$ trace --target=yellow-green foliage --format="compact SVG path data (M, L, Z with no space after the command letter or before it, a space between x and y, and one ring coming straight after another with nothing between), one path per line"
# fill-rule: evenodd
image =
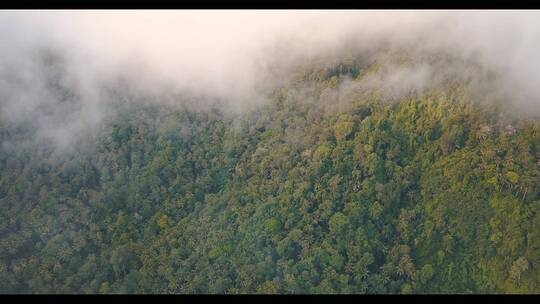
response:
M426 92L407 94L389 102L382 92L356 86L370 74L381 71L384 62L349 60L332 64L313 64L269 98L273 102L238 116L196 108L146 104L119 105L96 137L94 150L74 153L59 160L27 144L13 151L5 144L0 151L0 293L468 293L540 293L540 134L538 121L526 121L492 104L476 103L468 83L449 81ZM28 139L27 129L1 130L0 141ZM392 64L415 64L403 53ZM318 93L327 91L338 100L320 100ZM354 81L347 95L332 90L345 90L346 81ZM510 123L517 131L506 135L502 129Z

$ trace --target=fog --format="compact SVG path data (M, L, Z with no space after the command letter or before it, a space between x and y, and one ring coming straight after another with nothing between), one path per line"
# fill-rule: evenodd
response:
M413 53L446 53L468 60L472 60L497 74L503 83L497 92L502 90L512 103L524 112L539 113L540 106L540 11L293 11L4 11L0 12L0 128L30 122L37 128L37 138L51 140L61 147L68 147L79 134L95 129L107 112L107 104L115 101L106 89L116 83L128 83L133 95L154 96L153 102L182 103L182 99L158 98L170 92L182 92L219 99L226 108L241 111L265 103L267 90L280 84L286 74L300 64L319 57L337 58L345 52L359 53L374 52L379 49L406 49ZM386 84L405 92L412 88L427 88L442 69L423 64L416 68L389 69L382 77L370 80L372 85ZM446 70L461 74L460 67L451 66Z

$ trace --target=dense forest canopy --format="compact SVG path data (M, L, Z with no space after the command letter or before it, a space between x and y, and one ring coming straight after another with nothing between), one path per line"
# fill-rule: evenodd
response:
M72 150L59 152L38 134L43 131L29 120L14 124L0 121L0 293L540 293L540 119L512 110L512 104L494 94L497 77L468 62L445 56L411 57L405 52L385 52L375 56L355 56L334 60L312 61L300 66L268 94L271 101L241 113L228 111L217 101L202 101L190 95L174 95L183 102L153 103L142 97L118 89L99 130L79 138ZM390 62L406 74L426 62L437 63L427 75L431 85L408 86L383 76ZM54 75L49 85L57 89L56 103L39 105L69 115L71 108L78 109L77 95Z

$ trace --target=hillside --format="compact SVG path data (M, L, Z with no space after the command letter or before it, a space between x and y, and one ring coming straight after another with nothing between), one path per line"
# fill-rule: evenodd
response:
M114 110L90 144L83 142L80 149L54 157L51 151L35 145L3 145L0 154L0 293L540 293L540 120L517 114L506 104L488 98L465 77L441 78L433 86L402 89L398 84L373 82L374 76L385 71L380 59L316 62L299 68L284 84L271 92L270 101L244 113L229 113L218 105L201 110L195 103L153 104L137 100L113 105ZM36 131L1 123L1 142L29 140ZM443 70L450 66L438 57L433 59ZM411 63L405 58L393 57L400 66Z

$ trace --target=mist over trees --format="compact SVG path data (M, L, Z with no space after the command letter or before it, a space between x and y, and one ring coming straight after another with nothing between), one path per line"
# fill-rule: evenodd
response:
M119 74L74 68L72 55L56 47L37 48L23 65L2 62L0 73L0 293L464 293L538 293L540 289L540 120L531 82L512 87L519 78L509 76L522 68L503 72L498 65L487 65L489 56L468 56L450 49L383 43L368 47L343 47L338 50L281 58L288 48L279 46L271 50L274 55L254 70L258 78L245 85L241 78L231 77L238 86L177 86L156 76L156 70L138 65ZM0 33L12 31L5 25ZM142 77L128 77L131 72Z

